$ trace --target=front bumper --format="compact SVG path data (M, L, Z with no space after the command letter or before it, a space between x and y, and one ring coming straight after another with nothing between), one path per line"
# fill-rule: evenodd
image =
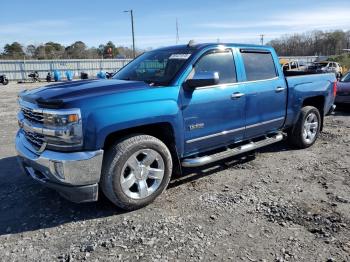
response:
M73 202L85 202L96 201L98 197L98 183L100 179L103 156L103 150L66 153L46 150L38 154L36 151L26 139L21 131L19 131L16 136L16 148L20 165L24 172L29 175L35 180L43 184L48 187L52 188L59 192L62 196Z

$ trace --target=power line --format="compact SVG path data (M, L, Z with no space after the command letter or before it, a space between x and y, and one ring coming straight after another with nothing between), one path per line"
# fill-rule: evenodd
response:
M126 13L130 13L132 34L132 44L133 54L133 58L137 57L136 56L135 47L135 41L134 28L134 24L133 11L132 9L130 10L123 11Z
M178 20L176 17L176 44L178 44L179 40L179 31L178 24Z
M260 41L261 45L264 45L264 36L266 35L262 34L260 36Z

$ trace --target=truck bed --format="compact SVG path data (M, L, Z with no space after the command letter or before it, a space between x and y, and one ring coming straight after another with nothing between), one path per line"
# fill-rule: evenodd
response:
M288 88L288 95L287 112L286 125L289 126L293 124L296 119L302 105L302 101L310 97L319 97L326 100L321 102L324 106L323 114L327 114L331 108L334 102L333 87L334 83L336 80L334 73L316 74L311 74L304 72L300 72L300 74L294 74L294 76L287 76L285 77Z

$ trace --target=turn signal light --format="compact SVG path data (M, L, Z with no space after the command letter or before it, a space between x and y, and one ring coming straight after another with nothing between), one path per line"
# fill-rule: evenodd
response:
M79 118L77 114L72 114L68 116L68 122L70 123L74 122L78 122Z

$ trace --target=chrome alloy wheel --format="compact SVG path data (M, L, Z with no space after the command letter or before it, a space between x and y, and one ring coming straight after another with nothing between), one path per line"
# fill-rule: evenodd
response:
M318 119L316 115L316 114L311 112L306 118L304 124L303 133L303 137L306 143L312 143L316 138L316 136L318 132L318 125L319 127Z
M123 167L122 172L120 179L122 191L129 197L133 199L143 199L149 196L156 191L159 187L163 179L164 175L164 171L165 167L163 158L158 152L152 149L143 149L136 152L130 156Z

